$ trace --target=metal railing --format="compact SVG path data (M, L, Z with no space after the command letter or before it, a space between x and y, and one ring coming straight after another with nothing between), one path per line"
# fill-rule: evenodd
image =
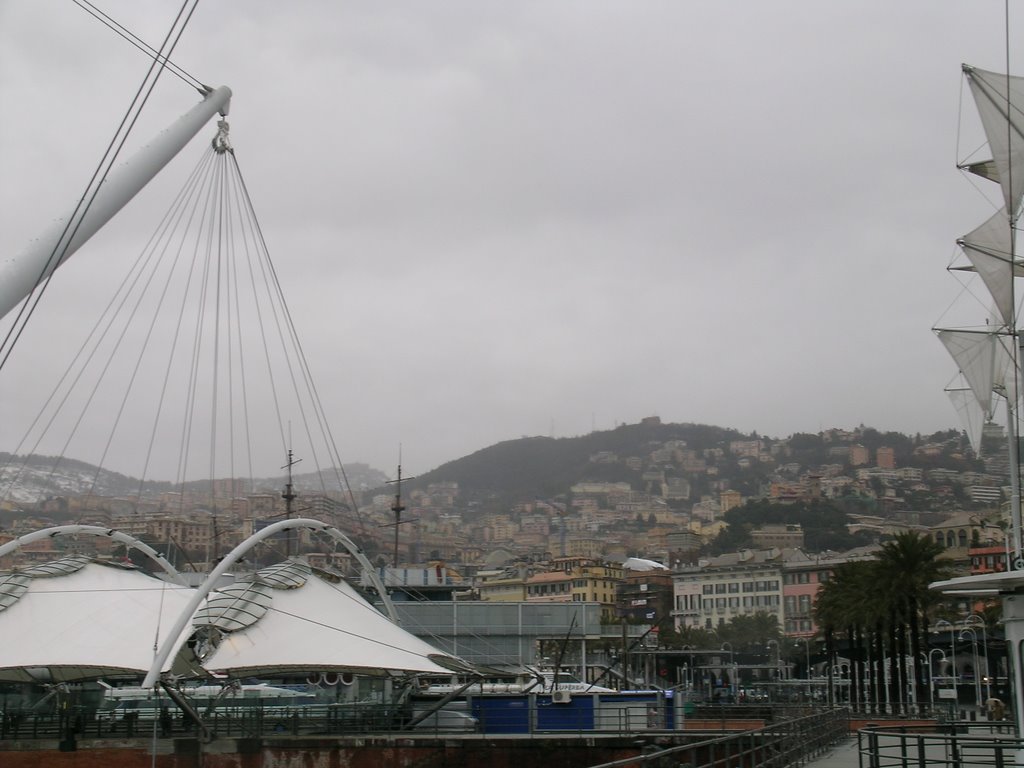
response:
M858 750L862 768L984 768L988 766L999 768L1021 765L1017 756L1024 756L1024 740L1018 737L1010 723L949 722L930 726L869 726L858 731Z
M839 709L775 723L770 726L714 738L703 738L684 745L662 748L652 745L644 746L636 757L593 765L588 768L659 768L663 766L686 766L690 768L733 768L737 766L755 766L759 768L783 768L802 764L821 755L837 743L849 736L848 711Z
M286 734L359 734L395 731L401 728L404 719L393 707L366 704L347 707L320 705L293 707L257 707L212 712L203 718L204 724L220 737L250 737ZM60 713L8 713L0 719L0 739L35 740L73 737L94 739L151 737L168 738L196 735L197 725L173 707L163 711L154 707L135 711L119 712L82 708Z
M749 732L751 722L765 726L758 731L765 737L777 740L814 722L814 731L800 734L800 740L816 744L821 733L848 729L848 710L815 711L808 707L706 706L688 710L666 706L663 701L617 702L596 706L594 696L572 697L566 704L541 696L528 699L482 697L480 703L456 703L417 723L415 710L371 703L297 706L267 706L218 710L203 717L204 725L220 737L254 737L278 735L357 735L402 732L421 735L450 733L528 736L635 736L684 734L695 727L720 731ZM126 711L72 707L57 713L9 712L0 717L0 740L27 740L65 738L169 738L197 736L197 725L174 707L152 707Z

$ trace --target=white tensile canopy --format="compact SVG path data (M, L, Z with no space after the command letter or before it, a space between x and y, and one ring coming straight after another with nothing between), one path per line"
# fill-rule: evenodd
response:
M344 581L332 582L310 572L306 566L299 586L264 588L267 580L258 578L268 570L257 573L257 580L249 585L233 585L230 607L220 608L212 597L205 616L199 611L195 623L198 627L205 621L214 626L224 626L224 622L244 625L223 635L217 647L202 660L206 669L234 677L259 674L320 671L348 671L364 674L408 673L450 675L452 671L466 669L465 662L442 652L391 622ZM238 614L245 601L251 606L239 622Z
M83 557L68 557L50 564L31 567L14 573L0 574L0 680L15 682L60 682L144 674L152 665L154 639L162 643L191 595L191 589L157 579L135 569L95 563Z
M237 676L342 671L373 675L392 674L449 675L467 668L463 661L441 652L393 623L342 580L332 581L313 574L308 565L294 561L271 567L211 594L177 638L168 637L196 590L167 582L130 567L96 563L83 556L71 556L55 562L0 574L0 681L50 683L145 675L152 667L156 648L169 642L179 653L170 655L161 671L200 677L211 671ZM194 632L200 641L195 648L201 657L201 668L188 643Z

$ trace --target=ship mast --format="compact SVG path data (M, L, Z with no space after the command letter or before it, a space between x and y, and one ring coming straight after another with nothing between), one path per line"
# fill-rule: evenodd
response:
M296 497L293 488L293 478L292 467L301 460L294 459L292 450L290 447L287 452L287 457L286 464L282 468L287 470L287 479L284 490L281 496L285 503L285 519L290 521L293 511L293 503ZM287 529L285 536L285 555L286 559L290 558L293 554L292 540L294 535L294 529ZM297 548L294 554L297 554Z
M395 516L394 525L393 564L394 578L397 579L397 574L399 558L399 528L401 524L414 521L408 520L402 521L401 516L406 508L402 502L401 495L402 472L401 459L401 449L399 452L399 462L397 466L397 476L395 481L387 481L387 485L394 483L396 487L396 491L391 509ZM408 481L416 478L404 478Z

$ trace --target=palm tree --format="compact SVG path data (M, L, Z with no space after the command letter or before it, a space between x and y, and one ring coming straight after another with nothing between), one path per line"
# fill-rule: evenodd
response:
M875 570L876 564L871 561L855 561L842 564L837 567L818 595L815 608L816 621L823 630L829 657L830 686L833 672L837 662L837 636L843 633L846 637L851 667L850 701L855 705L865 699L861 686L864 661L877 618L878 604L874 596Z
M913 532L903 532L883 545L879 561L881 578L890 588L890 596L893 601L894 621L908 628L910 649L904 648L904 656L909 656L915 682L917 701L924 701L928 698L925 677L921 672L922 639L927 633L928 622L927 609L934 601L932 592L928 588L930 583L946 578L951 575L951 564L939 560L944 549L929 537ZM897 633L895 625L890 631Z

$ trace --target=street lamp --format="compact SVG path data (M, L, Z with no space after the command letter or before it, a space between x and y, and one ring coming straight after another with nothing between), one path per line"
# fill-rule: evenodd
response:
M798 637L796 641L803 641L805 645L805 676L807 683L807 689L806 689L808 700L812 699L811 680L812 679L811 672L810 657L809 650L810 638L806 637Z
M979 624L983 634L982 645L984 652L984 677L986 689L986 699L991 698L991 677L989 671L988 650L986 624L984 618L977 614L972 613L965 619L964 624L968 627L972 627L974 621Z
M775 657L776 661L775 665L776 671L776 684L781 686L781 660L780 647L778 641L774 639L769 639L766 645L770 648L773 644L775 647ZM779 694L777 690L775 694Z
M982 703L981 696L981 682L978 671L979 665L979 661L976 632L973 628L969 627L961 630L959 640L963 640L963 634L969 632L971 635L973 662L974 662L974 677L976 701L976 705L980 707Z
M953 624L945 620L940 620L935 623L936 632L949 627L951 647L952 675L953 687L956 688L957 682L957 669L956 654L955 637L954 632L955 628Z
M729 689L734 700L737 695L735 674L734 651L732 645L729 641L723 641L719 650L726 650L726 646L729 646L728 650L730 657L729 669L730 681Z
M944 650L936 648L929 650L928 659L929 691L929 697L931 708L934 709L935 685L933 667L932 654L937 653L941 654L943 663L946 661L946 656Z
M811 681L811 670L809 648L810 638L806 637L799 637L797 641L803 641L805 645L805 675L807 680Z
M692 651L688 656L688 662L684 666L684 689L690 691L693 687L693 656L692 652L694 648L692 645L684 644L681 648L682 651Z

